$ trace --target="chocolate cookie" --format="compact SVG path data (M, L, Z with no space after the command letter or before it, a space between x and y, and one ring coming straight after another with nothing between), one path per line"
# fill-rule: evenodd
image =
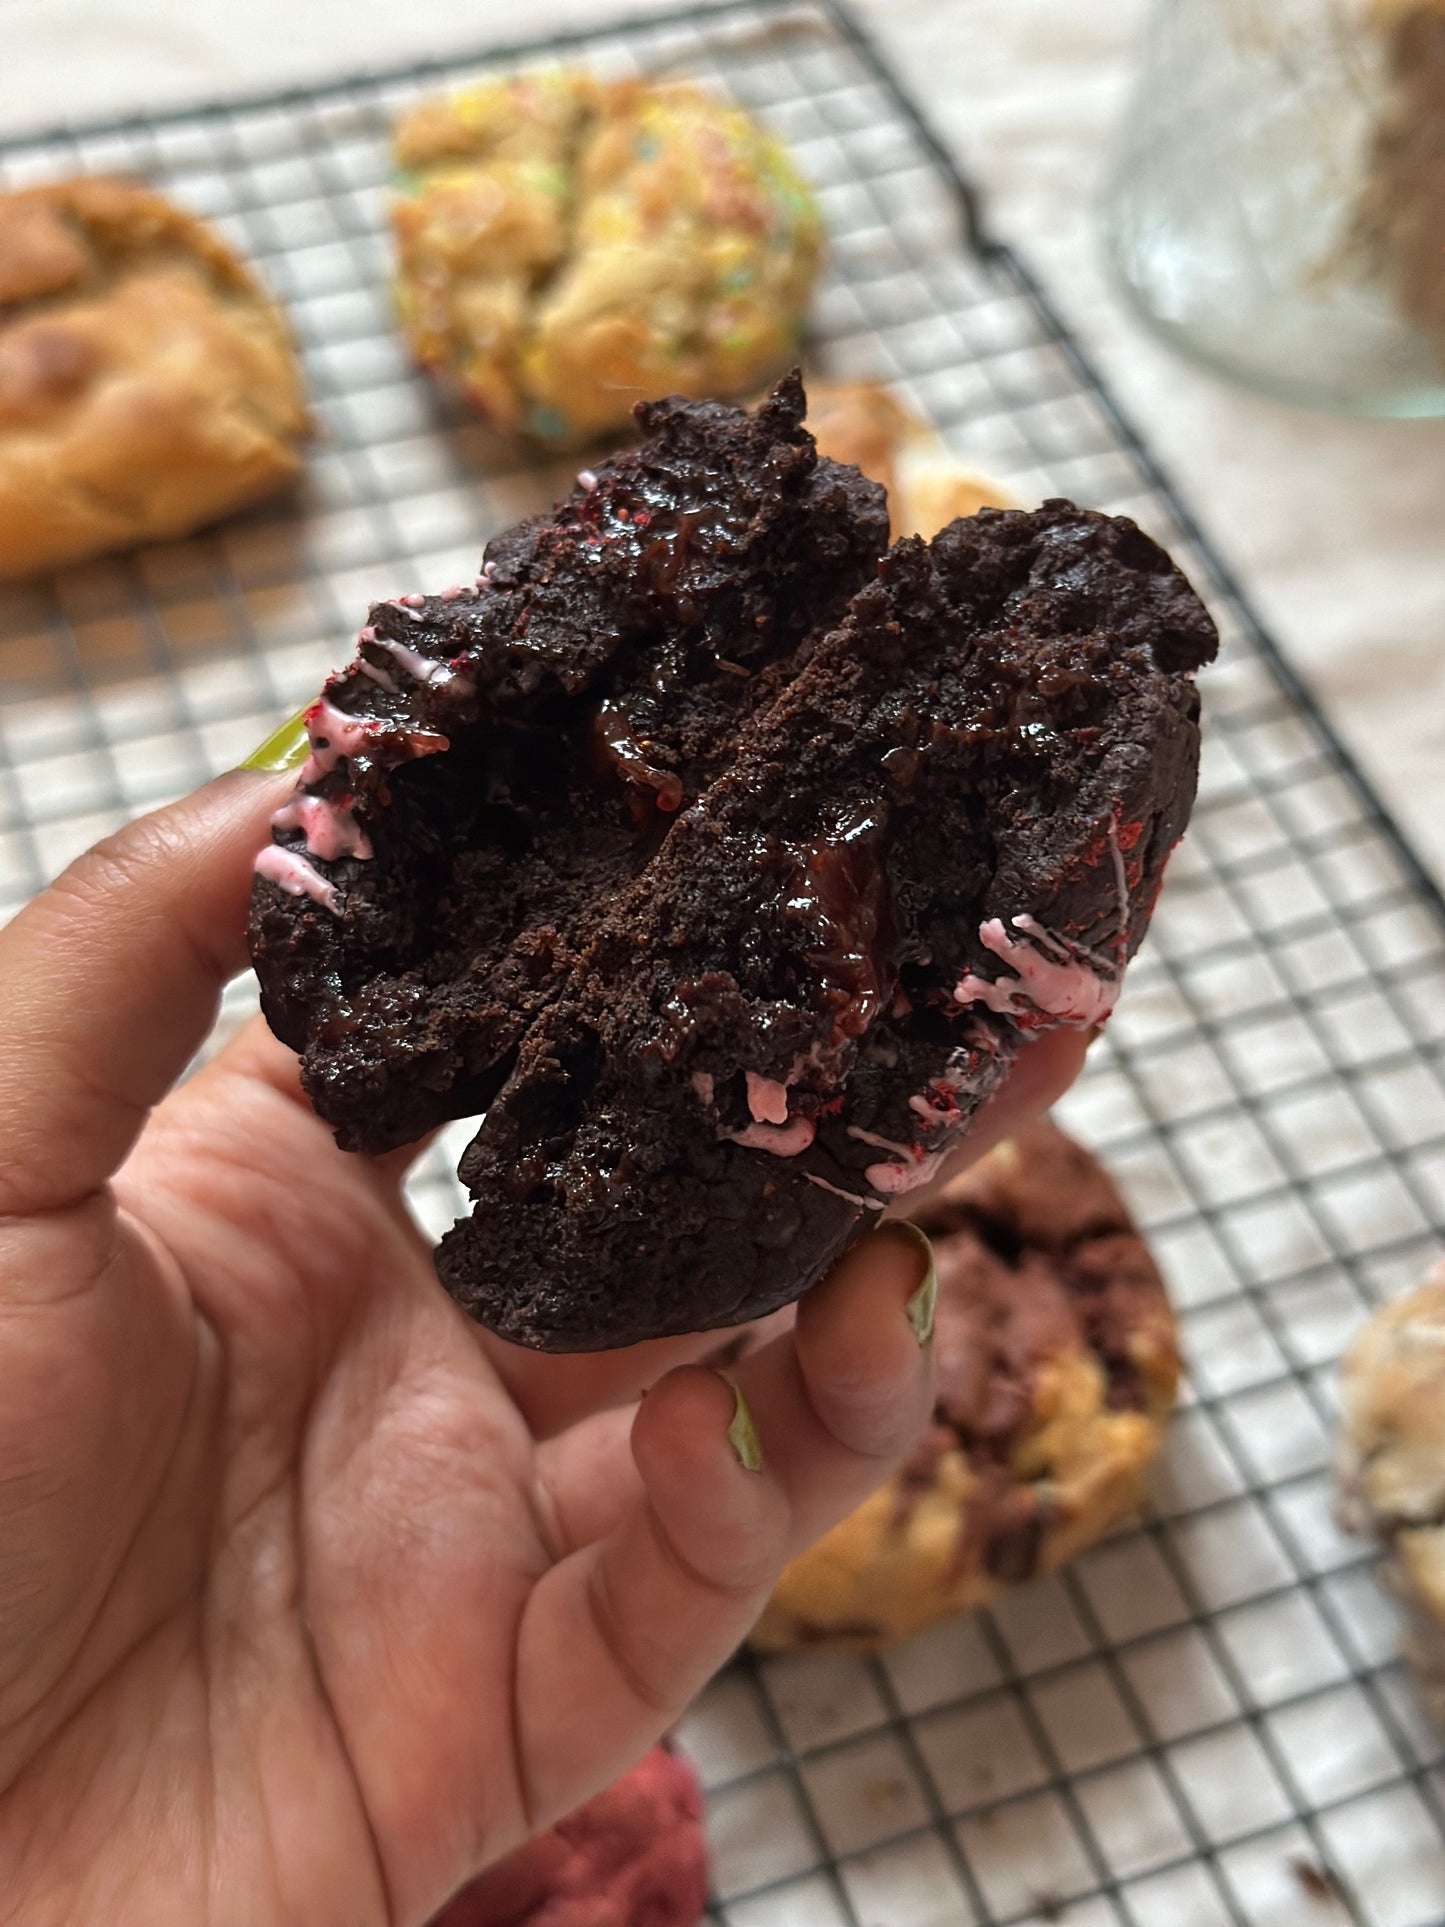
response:
M1134 525L1054 501L1033 512L988 511L885 554L881 490L814 456L795 377L758 414L677 400L645 411L642 446L583 476L568 502L493 543L478 583L373 609L356 660L307 715L313 753L259 863L251 935L267 1016L302 1054L305 1086L346 1147L380 1151L450 1117L487 1113L461 1167L478 1209L443 1241L438 1269L460 1304L508 1338L549 1349L591 1349L758 1316L806 1290L874 1211L930 1178L1031 1030L1106 1017L1192 803L1199 737L1192 671L1214 651L1214 627L1178 570Z
M1340 1387L1341 1426L1339 1478L1341 1521L1351 1530L1370 1533L1382 1544L1384 1578L1407 1611L1406 1657L1415 1669L1431 1713L1445 1725L1445 1265L1422 1286L1378 1310L1354 1338L1343 1363Z
M951 1187L924 1220L934 1243L938 1280L936 1327L937 1393L932 1427L902 1469L877 1493L786 1569L752 1642L767 1650L821 1643L864 1647L909 1634L939 1618L987 1604L1009 1585L1058 1568L1134 1506L1173 1401L1179 1369L1174 1321L1158 1271L1111 1181L1090 1154L1045 1120L1000 1147Z

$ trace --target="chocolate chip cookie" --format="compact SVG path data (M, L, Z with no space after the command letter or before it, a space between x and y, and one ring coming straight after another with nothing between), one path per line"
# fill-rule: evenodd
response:
M752 1639L764 1650L819 1644L872 1646L996 1599L1008 1586L1060 1567L1136 1505L1175 1395L1178 1367L1175 1324L1159 1274L1115 1187L1092 1155L1046 1120L1006 1142L955 1183L923 1219L934 1244L938 1281L936 1324L937 1393L932 1426L900 1471L849 1517L788 1567Z

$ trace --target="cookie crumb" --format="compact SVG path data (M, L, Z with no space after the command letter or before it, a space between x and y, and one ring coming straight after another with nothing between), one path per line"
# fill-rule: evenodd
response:
M1323 1904L1345 1904L1347 1900L1345 1889L1337 1874L1323 1863L1297 1855L1289 1861L1289 1869L1300 1888L1313 1901Z

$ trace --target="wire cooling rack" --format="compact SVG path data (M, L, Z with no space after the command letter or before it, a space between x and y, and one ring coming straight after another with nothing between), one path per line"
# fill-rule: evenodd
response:
M845 13L753 0L427 69L9 143L0 174L11 185L84 168L137 170L224 228L290 308L321 429L301 495L204 535L0 593L0 913L23 900L94 836L236 761L340 661L367 600L473 574L484 536L563 489L565 469L508 466L408 368L388 312L384 218L389 117L423 89L501 61L583 57L603 71L681 71L719 80L776 126L817 188L832 236L831 268L815 309L818 361L832 373L894 380L957 450L1028 497L1053 492L1134 516L1166 543L1210 596L1225 638L1223 663L1206 677L1208 732L1200 805L1116 1018L1065 1113L1105 1155L1150 1233L1179 1307L1191 1376L1144 1519L994 1612L934 1629L875 1660L814 1654L735 1664L703 1695L681 1732L708 1785L717 1921L732 1927L963 1927L963 1923L1426 1927L1445 1918L1445 1784L1441 1753L1394 1658L1394 1626L1362 1551L1330 1526L1328 1467L1335 1361L1366 1308L1419 1276L1437 1246L1445 1182L1445 906L1013 253L984 239L967 188ZM442 1152L415 1187L422 1217L444 1224L459 1195ZM244 984L227 1001L228 1024L251 1007Z

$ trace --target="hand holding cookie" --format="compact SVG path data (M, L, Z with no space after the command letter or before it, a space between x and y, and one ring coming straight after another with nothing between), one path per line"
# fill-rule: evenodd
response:
M196 1921L212 1892L247 1893L269 1927L334 1918L421 1919L472 1873L578 1806L640 1754L745 1633L787 1558L852 1508L901 1456L925 1419L930 1397L927 1254L906 1232L871 1235L805 1300L793 1329L742 1361L733 1383L689 1361L717 1343L716 1333L650 1348L640 1376L656 1381L642 1406L603 1409L636 1387L637 1361L528 1359L510 1388L511 1352L469 1322L441 1290L399 1194L407 1156L346 1157L298 1092L294 1059L255 1024L177 1091L171 1088L212 1023L222 983L238 967L251 857L281 796L271 779L230 776L84 856L0 936L0 1141L4 1220L0 1279L0 1858L11 1919ZM1070 1075L1083 1045L1070 1037L1051 1081ZM543 1375L556 1362L570 1374L549 1402Z

